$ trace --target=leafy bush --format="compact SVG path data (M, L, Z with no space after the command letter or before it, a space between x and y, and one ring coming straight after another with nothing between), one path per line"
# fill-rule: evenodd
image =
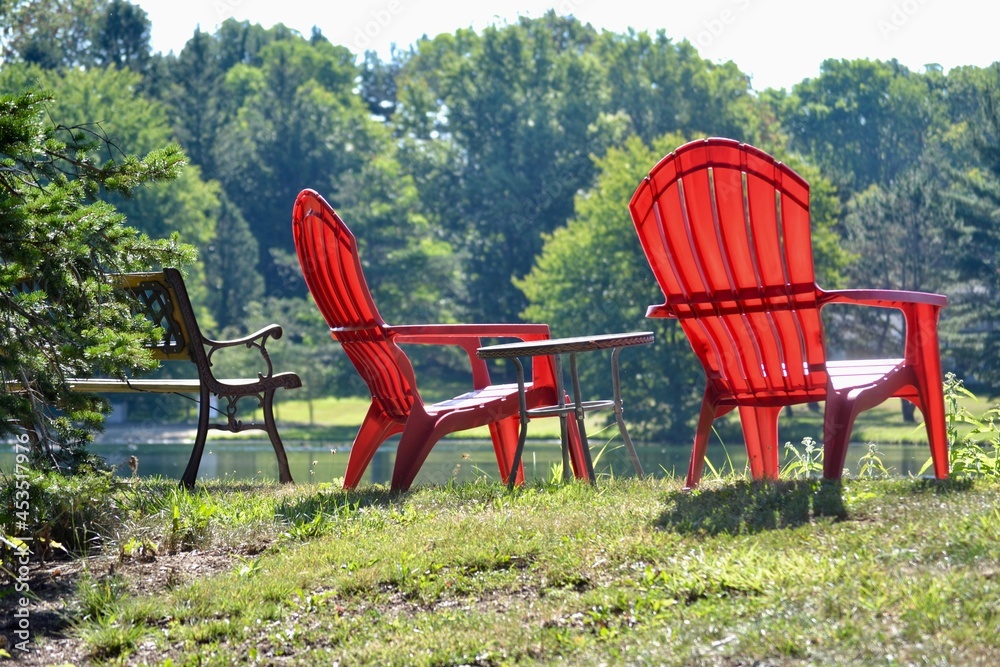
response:
M4 567L9 567L18 540L25 540L35 558L48 558L55 550L80 554L89 552L98 547L107 536L114 535L121 522L119 508L115 498L116 487L120 484L109 471L90 468L83 474L70 476L58 473L33 470L20 478L0 473L0 524L4 532L16 537L4 540L0 560Z

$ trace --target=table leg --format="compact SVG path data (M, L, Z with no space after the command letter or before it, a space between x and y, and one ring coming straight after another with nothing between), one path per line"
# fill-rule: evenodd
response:
M619 373L619 356L621 349L616 347L613 351L611 357L612 373L614 408L614 413L619 429L628 452L632 460L636 473L640 479L644 477L643 471L633 443L624 423Z
M565 392L563 384L563 377L561 355L553 354L554 364L555 383L557 396L557 404L560 409L559 414L562 457L562 478L563 482L568 482L572 478L570 457L569 454L569 433L566 413L561 410L565 405Z
M579 429L581 442L588 480L593 485L596 480L592 458L586 433L585 420L585 412L582 405L582 397L576 361L576 353L570 353L570 371L573 388L575 405L575 415Z
M529 419L527 414L526 397L526 391L523 367L519 359L515 357L512 360L515 366L518 388L520 420L520 427L518 441L507 482L508 490L512 490L516 482L517 474L520 466L526 439L527 428Z

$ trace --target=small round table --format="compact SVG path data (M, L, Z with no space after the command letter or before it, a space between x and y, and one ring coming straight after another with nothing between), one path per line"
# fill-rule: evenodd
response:
M652 343L655 335L651 332L630 332L501 344L478 348L477 356L482 359L509 359L514 363L519 391L520 427L518 443L507 484L509 488L513 488L520 465L527 432L527 424L531 417L551 416L556 415L560 417L563 464L563 479L568 480L570 472L567 415L575 415L581 439L587 478L592 485L596 480L585 428L585 413L590 410L612 408L621 434L638 476L643 477L641 465L623 419L619 372L619 354L623 348ZM611 400L582 401L576 357L578 353L611 349L611 364L613 395ZM554 357L557 404L527 410L526 403L524 370L520 359L548 355ZM564 353L569 355L570 375L574 401L568 403L563 386L561 357Z

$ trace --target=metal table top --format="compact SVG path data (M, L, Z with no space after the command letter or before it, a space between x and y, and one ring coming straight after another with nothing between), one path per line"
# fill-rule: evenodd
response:
M478 348L477 357L484 359L493 359L581 352L653 343L654 336L653 332L630 332L626 333L605 334L500 344Z

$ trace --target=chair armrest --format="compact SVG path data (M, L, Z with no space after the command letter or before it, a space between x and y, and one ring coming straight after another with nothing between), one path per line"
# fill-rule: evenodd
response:
M947 306L947 296L938 294L897 290L869 290L851 289L843 290L822 291L819 302L823 305L827 303L840 303L892 308L900 308L907 304L935 306L939 308Z
M656 304L648 306L645 316L647 318L674 318L676 317L667 304Z
M259 338L264 339L261 341L262 345L268 336L279 340L283 334L282 326L275 324L271 324L253 333L247 335L236 339L229 339L221 341L205 338L202 339L212 347L229 347L243 344L247 345Z
M503 337L516 338L527 341L536 340L544 340L550 336L549 327L545 324L421 324L417 325L405 325L386 327L401 338L414 339L401 341L415 343L430 342L435 338L464 338L469 337L484 338L498 338Z
M549 327L545 324L421 324L411 325L389 326L387 330L397 343L444 345L457 345L466 351L472 368L474 388L479 389L489 386L491 382L486 361L478 357L477 351L482 345L481 338L513 338L525 341L544 340L550 338Z
M899 309L902 312L906 322L904 355L908 363L919 363L926 351L931 350L936 359L939 354L939 346L937 329L940 310L947 305L947 297L939 294L893 290L838 290L820 293L820 304L837 303Z
M270 378L273 374L273 366L266 348L267 338L280 339L283 334L282 326L275 324L271 324L255 332L240 338L220 341L203 338L203 342L210 348L207 354L207 358L210 366L212 365L212 357L215 352L221 349L243 345L249 348L257 348L266 364L267 371L266 375L258 373L259 379Z

